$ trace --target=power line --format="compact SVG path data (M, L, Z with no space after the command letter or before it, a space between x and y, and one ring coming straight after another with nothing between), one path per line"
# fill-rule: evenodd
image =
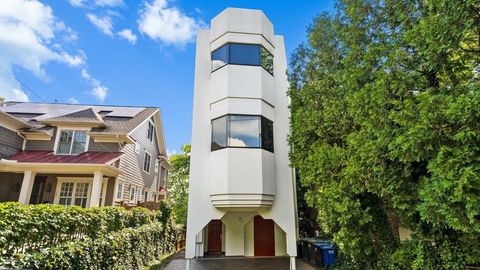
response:
M49 102L46 100L38 94L31 88L25 83L19 79L15 77L13 73L5 68L1 65L0 64L0 68L4 70L6 72L14 79L19 82L22 86L32 93L36 95L38 98L47 103Z

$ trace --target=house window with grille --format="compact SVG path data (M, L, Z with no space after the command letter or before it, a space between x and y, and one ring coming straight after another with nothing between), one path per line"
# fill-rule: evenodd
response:
M147 138L151 141L153 141L154 127L153 123L154 122L150 121L148 123Z
M149 153L147 152L145 152L144 158L143 169L146 173L150 173L151 157Z

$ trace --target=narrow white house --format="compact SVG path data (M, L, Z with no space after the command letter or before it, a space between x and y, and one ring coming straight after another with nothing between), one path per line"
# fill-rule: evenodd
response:
M289 132L288 88L286 55L283 37L275 34L272 24L261 10L228 8L211 20L211 29L199 30L197 37L191 158L186 257L188 270L191 259L216 254L228 256L290 256L290 268L295 270L296 242L297 238L295 176L288 159L289 147L287 139Z

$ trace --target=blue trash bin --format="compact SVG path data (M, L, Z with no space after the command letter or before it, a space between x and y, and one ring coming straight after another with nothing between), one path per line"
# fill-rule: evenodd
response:
M330 244L331 245L322 245L319 247L322 251L322 265L325 267L333 266L335 264L336 260L336 250L334 245Z

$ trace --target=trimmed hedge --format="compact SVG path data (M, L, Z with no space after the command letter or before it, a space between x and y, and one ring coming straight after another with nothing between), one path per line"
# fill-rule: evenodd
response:
M126 228L136 227L156 221L161 219L161 213L148 210L144 208L135 208L129 210L119 207L82 208L77 206L67 207L59 205L42 204L38 205L24 205L14 202L0 203L0 255L12 255L20 252L22 253L36 251L46 247L57 245L66 241L70 241L78 239L95 238L113 231L117 231Z
M68 207L57 205L21 205L17 203L0 203L0 268L47 269L140 269L163 254L174 251L177 238L181 232L181 228L176 226L169 217L169 209L164 205L161 211L152 211L142 208L135 208L128 210L118 207L83 208L77 207Z
M156 222L136 228L127 228L117 232L113 232L97 239L78 240L67 242L51 248L47 248L32 253L17 255L0 261L0 266L11 268L34 269L136 269L142 269L151 262L157 259L163 254L175 251L176 236L178 232L171 223L163 224L159 222Z

